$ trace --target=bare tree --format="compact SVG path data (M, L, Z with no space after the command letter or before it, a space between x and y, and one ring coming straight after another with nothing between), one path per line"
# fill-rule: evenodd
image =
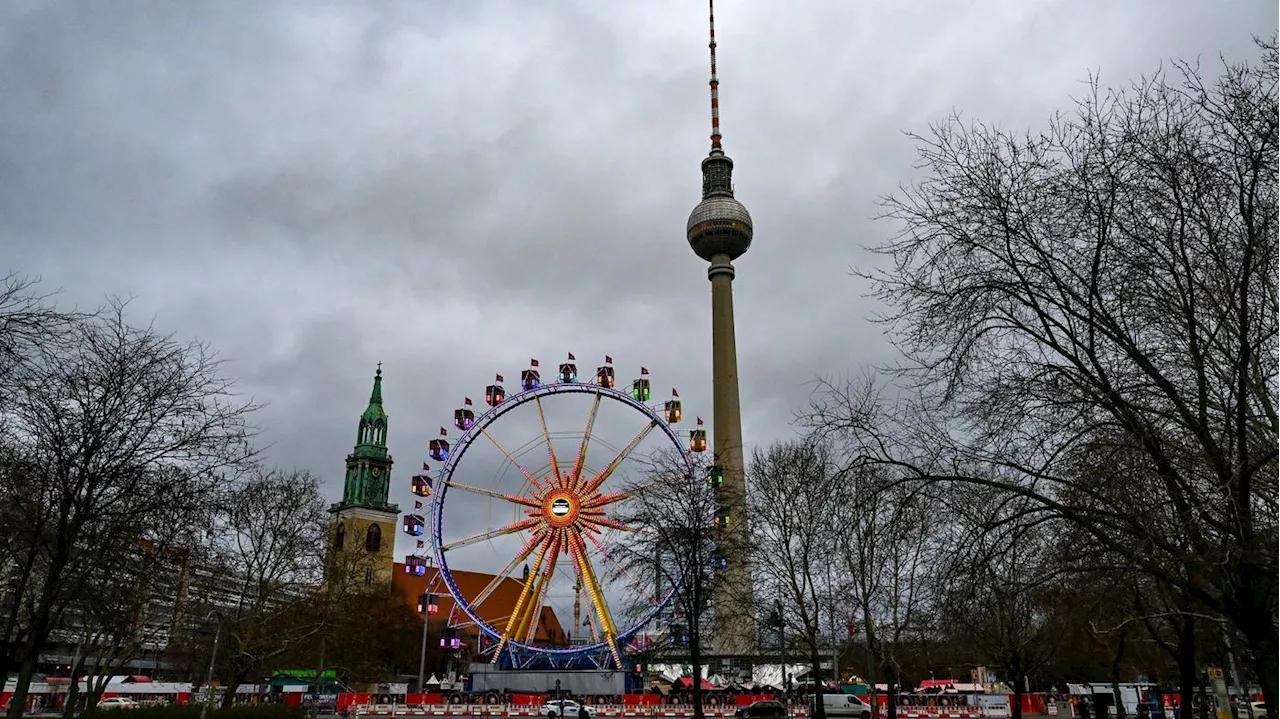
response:
M715 612L727 610L712 603L726 574L728 555L716 523L719 503L710 467L701 463L687 464L684 456L662 454L652 458L650 466L621 491L636 498L621 505L616 519L637 531L620 533L614 544L619 572L634 589L632 600L640 611L648 611L670 591L676 611L669 632L675 652L687 647L689 661L693 669L692 686L694 717L704 717L701 671ZM658 577L653 586L646 586L642 577Z
M1027 688L1024 680L1052 660L1059 634L1055 621L1057 589L1061 582L1061 565L1052 559L1059 546L1053 541L1059 527L1048 512L1026 498L1004 494L985 487L968 487L963 502L964 511L950 515L963 541L954 545L939 574L940 596L938 610L946 619L942 631L977 655L978 663L997 668L1015 690L1011 707L1014 719L1022 718L1022 697Z
M306 471L258 471L229 492L225 501L225 522L219 573L210 577L203 588L207 595L223 594L223 602L210 595L207 600L220 615L216 630L226 634L222 677L227 687L235 687L269 666L272 660L289 652L318 634L320 628L305 609L323 576L326 516L325 503L316 478ZM229 691L222 700L228 706L234 697ZM229 592L233 601L224 601Z
M220 361L203 344L179 342L148 327L136 328L126 321L124 304L114 303L97 316L74 319L58 340L32 346L10 370L10 392L4 410L9 421L10 455L22 480L3 497L10 513L24 518L20 527L30 553L19 618L22 641L15 647L19 670L10 716L16 719L25 700L39 651L67 602L91 591L89 568L128 555L142 539L163 545L202 513L221 472L238 468L253 460L247 418L253 404L235 401L231 383L220 375Z
M750 525L753 574L759 596L777 596L782 602L778 618L789 631L801 639L810 659L814 684L814 715L820 719L825 717L821 680L822 629L830 603L829 569L834 560L838 534L843 530L835 520L838 514L832 500L840 494L841 478L827 444L807 437L772 444L754 452L746 474L748 519Z
M81 314L61 312L50 302L51 296L36 292L37 280L12 273L0 279L0 623L0 687L19 666L18 658L30 624L26 601L36 578L40 549L36 540L39 520L26 514L18 500L28 498L34 491L27 473L25 448L12 437L23 428L14 411L15 398L21 394L20 368L43 348L62 342L72 322L85 317Z
M1277 377L1277 65L1274 39L1256 64L1227 65L1217 81L1204 82L1198 68L1178 63L1172 79L1160 72L1118 92L1095 85L1073 114L1054 117L1044 132L1023 136L952 119L919 139L923 179L886 201L888 217L903 227L901 235L878 249L890 257L891 269L868 274L876 295L885 302L905 362L896 370L903 385L920 391L917 405L892 417L854 416L868 461L893 463L914 480L982 482L1028 498L1080 527L1136 570L1186 590L1193 599L1229 619L1248 645L1272 715L1277 691ZM1173 528L1152 525L1127 508L1110 506L1103 486L1127 481L1133 467L1141 468L1143 504L1177 519ZM1087 483L1077 465L1101 447L1126 460ZM896 431L916 435L912 441L882 441Z
M168 580L176 573L173 546L158 546L150 541L139 541L131 553L120 555L89 569L91 591L83 593L69 602L65 614L72 618L71 625L78 627L77 664L73 669L66 712L74 711L79 692L79 678L83 676L87 685L86 708L91 711L101 697L111 676L133 661L143 657L148 649L155 651L160 643L166 641L170 626L171 586Z
M897 687L902 674L902 654L918 644L931 627L940 567L939 546L948 538L954 542L955 525L951 524L942 503L922 488L889 482L890 468L856 465L840 471L840 478L828 500L832 524L840 529L833 534L835 545L831 560L840 564L844 590L848 597L868 660L873 688L879 675L888 686L888 717L895 718L897 709Z

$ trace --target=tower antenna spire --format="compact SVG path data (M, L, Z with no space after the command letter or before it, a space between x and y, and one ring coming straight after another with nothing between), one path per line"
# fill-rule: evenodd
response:
M722 149L719 112L718 82L716 59L716 46L714 23L714 0L709 0L709 21L710 39L709 43L710 55L710 83L711 115L712 127L711 138L713 151Z

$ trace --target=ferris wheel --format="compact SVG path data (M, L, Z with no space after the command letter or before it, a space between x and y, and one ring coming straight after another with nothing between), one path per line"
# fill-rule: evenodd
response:
M536 358L521 372L518 392L507 396L501 374L484 391L485 410L479 415L470 397L454 413L452 428L461 433L451 444L446 427L429 444L430 463L412 481L413 494L430 498L429 512L406 515L403 529L412 536L427 536L431 555L420 552L406 558L406 572L422 575L431 563L436 564L431 591L448 591L454 605L441 641L458 649L460 629L472 626L480 646L471 648L497 665L565 667L583 663L621 668L630 643L671 602L675 590L635 576L615 554L618 538L645 530L624 510L630 502L642 502L645 483L655 481L649 459L659 453L684 471L694 472L693 453L706 451L707 443L701 420L685 436L672 427L681 421L681 402L674 388L670 399L652 405L650 373L643 366L627 392L616 388L612 358L607 356L590 381L580 382L572 353L550 382L543 382ZM571 616L567 631L553 630Z

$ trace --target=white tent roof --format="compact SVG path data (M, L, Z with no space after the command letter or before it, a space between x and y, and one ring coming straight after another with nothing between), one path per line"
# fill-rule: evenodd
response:
M785 682L786 674L791 674L793 686L796 682L810 673L810 664L792 664L783 666L779 664L755 665L752 669L752 681L762 685L782 689Z

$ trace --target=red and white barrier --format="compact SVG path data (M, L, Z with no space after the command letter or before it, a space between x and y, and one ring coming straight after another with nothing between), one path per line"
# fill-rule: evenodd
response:
M486 717L490 719L543 717L542 706L528 704L422 705L358 704L349 708L355 716L381 717L386 716L415 717ZM604 719L686 719L693 716L693 707L689 705L593 705L594 716ZM898 707L897 719L993 719L976 707L952 707L944 708ZM729 705L705 705L703 714L710 719L725 719L733 717L737 708ZM807 705L793 705L788 708L791 717L806 718L811 715ZM882 709L876 713L876 719L886 719L887 713Z

